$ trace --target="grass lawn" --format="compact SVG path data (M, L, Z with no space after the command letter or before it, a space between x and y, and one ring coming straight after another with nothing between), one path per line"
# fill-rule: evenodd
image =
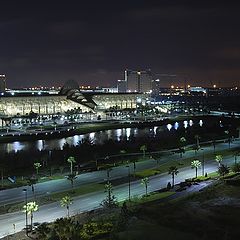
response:
M141 204L142 204L154 201L163 199L175 194L175 192L172 192L168 191L166 192L162 192L158 193L158 192L151 193L146 196L139 197L135 197L131 198L131 201L127 201L126 200L127 206L131 207L134 206ZM119 201L119 206L122 206L123 202L125 202L125 201L121 201L120 203Z
M72 196L70 197L75 197L83 195L90 193L99 191L104 190L104 186L103 184L93 183L94 184L90 184L84 185L78 188L74 188L73 190L66 191L58 193L55 193L51 194L48 198L52 201L58 201L63 197L67 195Z
M174 192L173 192L167 191L169 192L164 192L149 194L148 196L144 196L135 202L142 204L140 203L145 203L154 201L158 200L163 199L172 195L176 193Z
M191 162L198 157L184 158L184 155L183 158L181 158L178 160L167 162L162 164L157 167L151 169L147 169L139 171L136 171L135 174L136 177L141 178L153 176L161 173L168 172L169 167L172 166L176 166L179 168L189 167L191 166ZM215 153L210 153L205 155L205 162L209 161L210 160L214 160L216 155L222 155L224 160L224 157L231 156L233 156L234 152L231 150L227 150L229 149L223 151L219 151L214 154ZM211 173L207 175L210 177L216 177L216 173Z
M136 171L135 176L139 178L142 178L151 176L156 175L161 173L162 172L158 169L147 169L140 171ZM134 175L133 173L132 175Z
M27 181L26 179L22 179L22 177L17 176L16 181L15 183L11 183L9 180L5 179L4 178L3 184L3 188L6 189L14 188L28 185ZM51 175L53 176L42 177L38 178L38 183L46 182L48 181L62 179L64 178L64 176L58 175Z
M64 196L68 195L72 197L75 197L98 191L100 191L104 189L104 187L102 184L92 183L94 184L90 184L84 185L78 188L74 188L73 190L70 190L62 192L49 194L48 196L40 197L36 197L36 200L37 204L41 206L41 205L48 204L54 202L60 201ZM0 214L2 214L12 212L21 211L23 207L24 203L22 201L21 203L11 204L3 206L0 207Z

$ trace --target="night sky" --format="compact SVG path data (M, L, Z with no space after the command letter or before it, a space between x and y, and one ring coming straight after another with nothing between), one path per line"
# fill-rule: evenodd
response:
M240 85L240 4L235 1L210 0L206 1L195 0L187 1L175 0L143 1L139 0L117 1L92 0L84 1L56 1L50 0L20 1L2 0L0 6L0 31L1 35L0 46L0 73L7 74L7 86L13 88L40 85L44 86L61 85L68 79L75 79L80 85L109 86L116 85L116 81L123 78L124 69L151 69L153 73L168 74L176 74L180 86L185 78L190 85L209 85L216 84L222 86ZM174 83L163 81L163 85L169 85Z

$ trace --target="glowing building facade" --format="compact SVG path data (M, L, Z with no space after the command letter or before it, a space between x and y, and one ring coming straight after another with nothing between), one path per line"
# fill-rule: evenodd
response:
M145 97L143 94L131 93L98 93L90 92L84 93L80 92L78 88L76 90L76 86L71 87L67 86L68 87L63 87L60 93L53 93L45 91L40 92L32 91L8 91L0 95L0 117L3 116L23 116L28 115L31 113L35 113L39 115L46 115L63 114L69 111L77 109L81 113L90 112L96 113L103 112L108 109L113 107L118 109L135 108L137 103L137 99Z

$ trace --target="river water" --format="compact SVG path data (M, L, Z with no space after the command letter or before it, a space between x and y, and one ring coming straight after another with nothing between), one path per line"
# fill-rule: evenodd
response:
M202 127L204 128L205 123L201 120L184 120L186 121L176 122L173 124L169 124L162 126L156 126L143 128L126 128L107 130L97 132L93 132L86 134L79 135L75 135L70 137L63 138L42 140L26 141L17 141L9 143L4 143L0 144L0 151L9 153L10 152L15 152L23 150L27 151L32 150L40 150L38 151L44 150L61 149L66 142L70 145L76 145L80 142L85 139L92 141L95 144L101 144L105 141L111 139L118 141L122 139L127 139L127 140L131 137L139 138L160 137L158 138L164 137L165 133L171 134L183 128L187 129L191 128L195 126Z

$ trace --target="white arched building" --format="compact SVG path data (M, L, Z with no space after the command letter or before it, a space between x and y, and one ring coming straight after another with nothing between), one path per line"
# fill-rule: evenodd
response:
M127 108L132 109L136 108L137 100L144 97L142 94L130 93L82 93L77 90L72 90L65 95L59 94L42 93L39 96L39 92L32 94L32 92L18 93L15 92L13 96L10 92L0 96L0 116L18 116L27 115L32 112L33 112L39 115L50 115L60 113L64 113L68 111L68 110L79 109L83 112L102 112L110 108L115 107L118 109L123 109Z

